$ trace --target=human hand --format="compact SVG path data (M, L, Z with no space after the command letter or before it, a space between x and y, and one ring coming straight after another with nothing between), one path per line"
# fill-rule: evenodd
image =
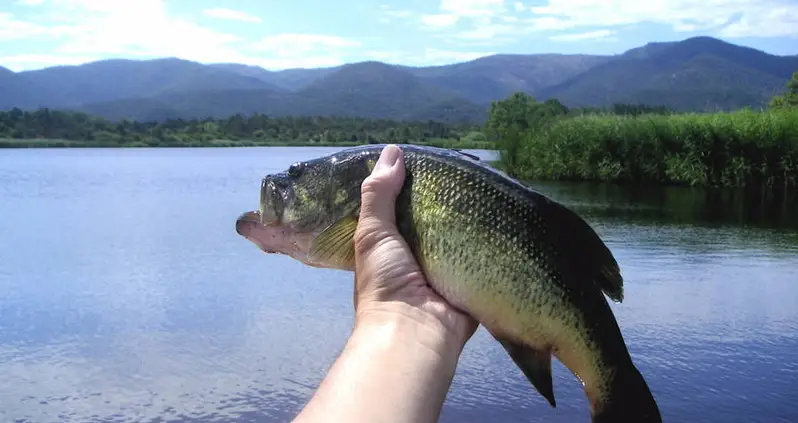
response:
M364 180L361 189L361 208L358 226L354 237L355 251L355 276L354 303L356 314L356 322L372 319L408 318L437 333L447 342L454 342L461 348L476 330L478 323L468 315L456 309L436 293L429 285L422 270L396 226L395 201L405 179L405 171L403 155L399 147L390 144L383 151L371 175Z

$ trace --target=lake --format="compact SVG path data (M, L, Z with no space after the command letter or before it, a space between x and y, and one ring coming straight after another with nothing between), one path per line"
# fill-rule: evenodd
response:
M298 161L337 150L333 148L146 149L0 150L0 422L280 422L290 420L304 405L346 341L352 322L352 274L311 268L284 257L266 255L234 232L236 216L257 206L261 177ZM794 203L751 202L683 188L633 190L597 184L540 183L535 187L581 212L609 244L622 268L626 289L625 302L613 306L634 359L655 394L666 422L798 422L798 224ZM558 406L553 410L523 377L502 349L481 328L465 349L440 421L445 422L589 422L587 401L577 379L555 360L554 388Z

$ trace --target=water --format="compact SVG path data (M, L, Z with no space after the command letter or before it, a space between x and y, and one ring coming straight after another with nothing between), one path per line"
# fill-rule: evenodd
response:
M306 402L343 345L352 325L351 274L309 268L283 257L264 255L234 232L234 220L241 212L256 207L260 176L296 161L336 150L321 148L255 148L247 149L63 150L0 150L0 422L277 422L290 420ZM612 247L626 276L626 301L615 309L631 351L658 400L666 422L798 422L798 282L798 241L791 207L750 208L694 190L644 190L636 192L593 185L549 183L538 188L582 211ZM551 409L486 333L480 329L465 349L441 422L588 422L587 402L576 379L557 362L553 365L558 408Z

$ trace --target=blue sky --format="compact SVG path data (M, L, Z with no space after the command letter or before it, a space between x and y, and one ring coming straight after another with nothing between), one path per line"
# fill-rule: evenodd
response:
M496 53L576 53L613 54L653 41L672 41L698 35L708 35L778 54L798 54L798 0L458 0L285 0L279 1L233 0L224 2L201 0L0 0L0 65L17 71L63 64L76 64L112 57L137 58L176 57L203 62L238 62L272 69L327 66L365 60L374 60L411 65L433 65L462 61Z

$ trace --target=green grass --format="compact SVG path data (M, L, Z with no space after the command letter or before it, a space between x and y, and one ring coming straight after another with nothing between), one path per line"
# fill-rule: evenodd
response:
M755 185L764 186L795 186L798 181L798 109L761 111L744 110L725 113L627 116L611 115L587 115L558 120L543 130L522 134L516 165L506 170L518 178L552 180L598 180L602 181L734 187Z

